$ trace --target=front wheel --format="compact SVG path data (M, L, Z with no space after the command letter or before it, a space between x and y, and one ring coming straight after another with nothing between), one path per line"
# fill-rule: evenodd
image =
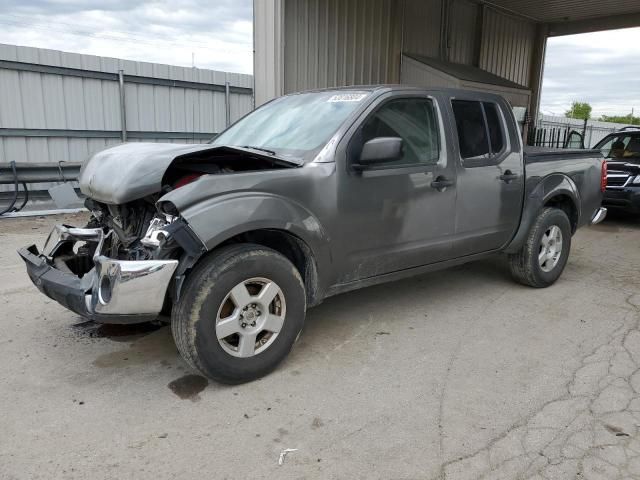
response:
M174 307L172 314L172 332L179 352L190 365L211 379L230 384L246 382L260 377L270 372L287 356L303 326L306 307L304 286L299 272L289 260L274 250L254 244L241 244L225 247L203 259L186 280L180 300Z
M514 279L522 284L539 288L550 286L559 278L567 262L571 245L571 227L569 219L564 211L556 208L544 208L535 220L531 228L524 244L518 253L509 255L510 270Z

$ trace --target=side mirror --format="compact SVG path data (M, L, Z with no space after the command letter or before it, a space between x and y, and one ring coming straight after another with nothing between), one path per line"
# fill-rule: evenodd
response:
M379 137L369 140L364 144L360 155L359 161L359 165L366 166L384 162L397 160L402 157L403 141L400 137Z

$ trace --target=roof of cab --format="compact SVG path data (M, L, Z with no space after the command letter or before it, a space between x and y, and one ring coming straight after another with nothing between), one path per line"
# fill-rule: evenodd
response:
M434 93L443 93L449 95L476 93L485 97L500 97L500 95L493 93L471 89L451 88L440 87L440 88L417 86L418 85L395 84L378 84L376 85L359 85L321 88L289 93L288 95L293 95L305 93L341 91L363 91L381 93L396 91L414 91Z

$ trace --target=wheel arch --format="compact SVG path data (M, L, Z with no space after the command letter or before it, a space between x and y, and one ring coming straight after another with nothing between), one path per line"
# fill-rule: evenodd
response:
M210 252L230 243L254 243L274 249L289 258L299 271L302 276L308 291L308 305L314 305L321 301L331 267L331 255L329 237L318 218L298 202L282 196L264 192L236 192L218 197L213 197L178 211L205 247Z
M319 304L323 298L320 291L317 260L312 249L304 240L287 230L276 228L262 228L243 231L230 237L211 249L212 252L227 245L242 243L249 243L263 246L276 251L291 261L302 277L306 292L308 306L313 306Z
M567 175L560 173L553 173L541 179L535 187L525 198L520 225L514 237L503 251L507 253L515 253L521 248L535 219L544 208L553 207L563 210L569 218L573 234L580 223L581 209L580 195L577 187L572 179Z
M569 219L571 226L572 235L577 229L578 221L579 217L578 208L574 199L569 195L565 193L557 193L547 200L543 206L544 207L550 207L557 208L564 211Z

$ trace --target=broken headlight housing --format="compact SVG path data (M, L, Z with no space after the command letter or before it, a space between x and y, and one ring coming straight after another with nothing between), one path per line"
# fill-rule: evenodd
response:
M152 219L144 236L140 239L140 243L145 246L151 248L157 248L168 238L168 233L165 229L169 225L175 221L178 217L163 214L159 214Z

